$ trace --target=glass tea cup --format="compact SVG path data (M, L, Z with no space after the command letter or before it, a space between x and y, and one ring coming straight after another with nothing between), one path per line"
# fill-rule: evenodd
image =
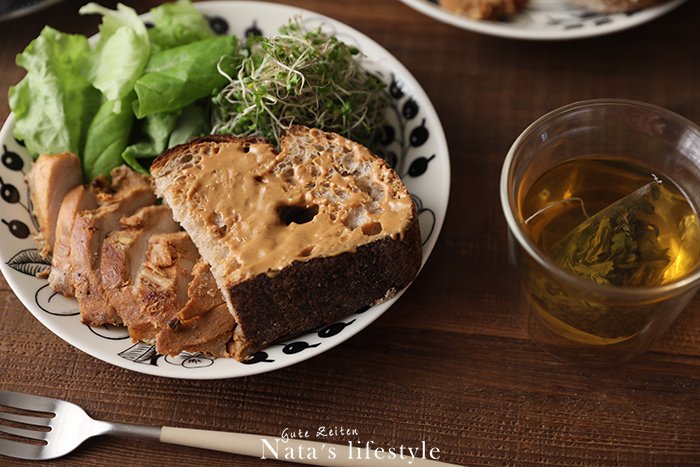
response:
M601 99L574 103L548 113L530 125L516 140L510 149L502 169L500 189L501 200L509 231L509 256L518 268L520 281L518 306L524 317L528 334L536 344L567 360L598 365L606 365L624 362L647 350L653 341L668 328L700 288L700 237L697 226L697 214L700 210L700 128L688 120L662 108L639 102L614 99ZM532 236L540 213L550 210L549 215L582 212L589 216L579 197L566 195L560 201L552 200L540 212L526 212L525 200L538 180L556 167L574 167L580 161L603 155L648 171L649 175L658 174L671 180L689 204L692 227L684 232L687 249L676 259L683 262L683 274L659 285L629 287L596 282L561 268ZM588 190L609 191L611 182L603 174L588 178Z

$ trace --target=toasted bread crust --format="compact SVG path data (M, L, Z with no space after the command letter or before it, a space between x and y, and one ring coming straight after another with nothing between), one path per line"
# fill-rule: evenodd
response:
M354 251L331 257L316 258L303 262L295 262L273 277L261 274L230 289L230 296L237 325L234 334L232 353L236 359L242 360L284 336L288 337L336 321L365 306L382 302L410 284L418 272L421 261L421 239L417 218L415 214L403 237L396 240L387 237L359 247ZM353 291L352 295L346 292L349 286Z
M168 149L155 159L150 168L151 173L155 173L164 168L169 163L171 158L179 156L183 151L192 146L197 144L213 142L218 143L237 143L235 142L254 144L269 144L269 140L264 138L251 136L247 137L240 137L232 135L209 135L207 136L199 137L192 140L188 143L181 144Z

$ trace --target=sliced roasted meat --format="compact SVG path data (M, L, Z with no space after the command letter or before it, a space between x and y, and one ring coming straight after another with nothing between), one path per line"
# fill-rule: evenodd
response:
M188 288L188 300L184 307L167 324L157 336L156 345L156 350L163 355L176 355L184 351L195 351L218 357L229 356L227 345L232 338L235 322L225 303L222 295L216 284L208 264L201 259L193 268L193 277Z
M153 342L159 330L164 328L184 306L188 299L188 287L192 277L193 268L199 259L199 253L187 234L183 232L154 235L149 239L146 261L137 280L137 291L140 307L138 316L128 318L127 324L132 339Z
M139 274L146 259L147 248L149 238L157 234L175 232L179 231L179 225L173 220L171 210L166 205L156 205L142 208L133 215L129 217L122 218L120 222L122 229L109 234L103 243L100 270L101 281L107 299L123 322L127 324L137 321L140 313L138 298L135 285Z
M80 162L77 156L71 153L63 153L59 154L43 154L35 161L27 175L27 181L30 191L34 214L39 222L40 232L34 239L39 243L40 254L45 257L49 257L53 251L56 227L62 202L67 193L77 186L82 184L83 177Z
M72 189L63 199L57 220L54 248L51 268L48 280L51 289L68 297L74 297L74 290L70 277L72 273L70 257L71 249L71 237L75 219L79 211L96 209L97 205L95 191L91 188L80 185Z
M230 357L234 354L228 349L233 337L233 331L235 327L235 322L226 304L222 304L208 311L198 319L178 329L166 328L158 334L156 345L157 352L163 355L177 355L182 352L196 352L216 357Z
M220 290L217 286L214 278L211 272L209 264L200 258L198 262L194 265L192 272L192 279L188 286L187 293L187 300L184 306L177 313L175 320L168 323L169 327L174 328L188 325L192 321L200 318L213 308L224 303L224 298Z
M145 177L125 167L120 167L112 171L112 192L103 193L98 196L99 208L80 212L76 217L71 237L71 256L72 280L75 290L75 295L78 300L82 322L92 326L100 326L106 324L120 324L121 320L106 298L100 279L100 264L103 241L109 233L121 228L119 221L122 217L131 215L140 208L153 204L155 200L152 188Z

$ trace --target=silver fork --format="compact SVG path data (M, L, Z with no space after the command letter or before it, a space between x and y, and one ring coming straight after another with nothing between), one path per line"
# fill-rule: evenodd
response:
M62 400L0 390L0 433L16 436L16 440L0 439L0 455L31 460L48 460L68 454L89 438L101 435L112 435L154 439L167 443L214 450L268 459L286 460L286 452L310 453L312 449L319 455L294 458L294 462L312 465L347 467L370 466L449 466L454 465L418 457L388 458L384 450L374 450L362 445L361 458L356 444L352 451L347 445L337 445L301 439L287 439L249 434L169 427L157 427L99 421L92 418L78 405ZM27 428L11 427L1 421L15 422ZM28 416L11 412L8 408L33 413ZM336 454L332 458L326 455L332 448Z
M162 428L100 421L92 419L82 408L75 404L61 400L7 391L0 391L0 406L34 412L32 415L22 415L11 413L0 407L0 419L26 425L27 429L0 424L0 432L44 443L43 445L5 439L0 439L0 454L22 459L41 460L53 459L69 453L90 437L109 434L114 435L156 439L160 438Z

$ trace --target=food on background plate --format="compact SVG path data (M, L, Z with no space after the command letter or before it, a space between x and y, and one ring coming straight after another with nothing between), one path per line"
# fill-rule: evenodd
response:
M211 271L236 322L230 352L240 360L283 336L296 334L340 318L364 306L384 301L409 284L418 272L421 260L421 241L416 212L409 194L396 172L362 146L335 134L298 126L291 129L281 137L279 154L268 142L255 138L212 136L172 149L157 159L152 168L157 192L172 209L174 217L188 233Z
M524 9L529 0L440 0L439 2L442 7L450 12L477 20L500 20L507 19ZM667 2L669 0L562 0L576 6L582 7L593 12L609 13L632 12Z
M440 0L440 4L446 9L454 13L478 20L497 20L505 18L519 12L528 2L528 0Z

